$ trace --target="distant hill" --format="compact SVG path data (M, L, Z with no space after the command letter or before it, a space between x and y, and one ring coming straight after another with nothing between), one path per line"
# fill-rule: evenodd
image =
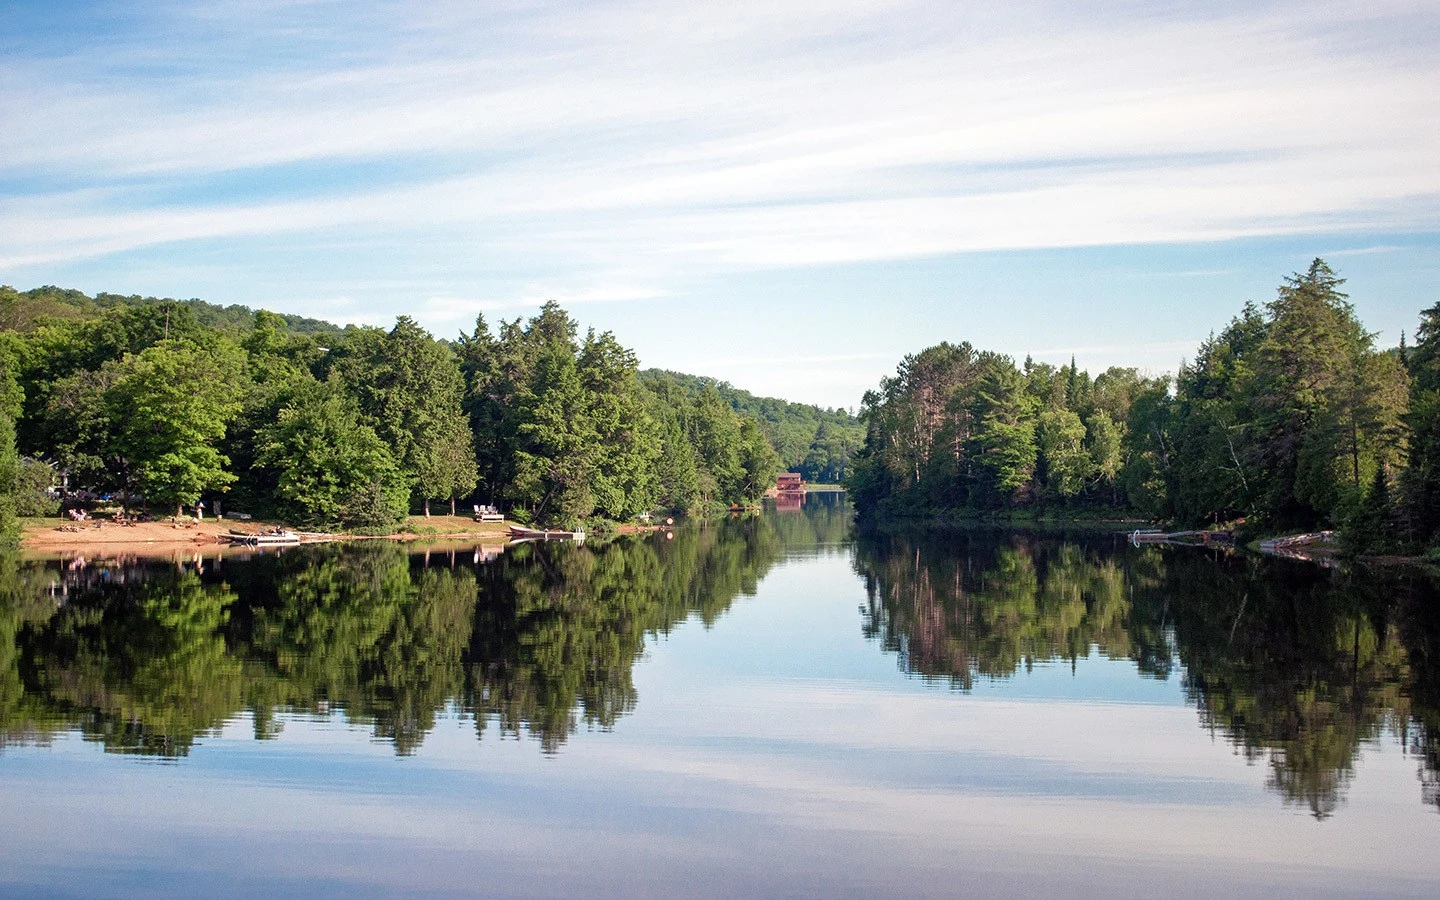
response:
M0 285L0 330L30 331L43 320L88 318L100 315L104 310L121 306L154 306L170 303L189 308L199 324L222 330L244 332L251 328L255 311L249 307L237 304L222 306L197 299L182 300L134 295L126 296L102 292L92 297L80 291L48 285L21 292L9 286ZM299 334L325 334L342 332L342 328L329 322L297 315L275 313L283 319L290 331Z
M695 396L712 390L738 412L758 419L787 470L800 472L809 482L836 483L848 474L851 456L864 442L865 426L845 409L831 409L769 397L760 397L717 379L658 369L645 369L638 374L641 382L653 387L668 384Z

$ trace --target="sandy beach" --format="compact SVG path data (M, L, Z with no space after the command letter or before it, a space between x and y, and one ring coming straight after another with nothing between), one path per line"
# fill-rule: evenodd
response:
M38 554L84 550L109 553L140 553L157 550L164 553L183 548L217 548L229 546L224 536L233 530L250 533L276 527L277 523L210 519L148 522L120 524L104 519L56 525L57 520L27 523L22 535L21 549ZM477 523L461 517L435 516L430 518L413 517L395 534L378 538L367 538L342 534L304 533L306 542L345 540L386 539L407 541L438 539L449 541L502 542L508 539L508 526L504 523Z

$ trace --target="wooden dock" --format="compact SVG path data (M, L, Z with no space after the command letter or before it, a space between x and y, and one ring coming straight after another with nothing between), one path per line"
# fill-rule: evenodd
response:
M1138 546L1145 544L1175 544L1206 547L1211 546L1234 547L1235 534L1233 530L1189 530L1165 533L1157 530L1137 530L1130 533L1129 537L1133 545Z

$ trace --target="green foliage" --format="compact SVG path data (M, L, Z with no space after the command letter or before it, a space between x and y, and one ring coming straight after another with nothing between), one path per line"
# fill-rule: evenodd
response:
M452 350L429 335L411 318L402 315L388 334L374 329L358 329L331 351L328 374L358 400L359 407L414 486L415 500L461 498L476 487L476 463L468 420L461 405L464 398L464 380Z
M334 385L311 382L290 390L282 399L276 421L258 430L256 467L274 472L274 508L284 520L321 527L389 527L404 519L410 487L386 446L370 426L362 422L358 404Z
M24 293L0 286L0 342L14 386L15 413L0 425L0 445L12 425L19 451L54 461L73 487L156 503L192 504L203 492L234 490L229 506L311 525L381 530L400 520L408 508L469 497L512 506L511 512L530 521L575 523L596 515L621 522L658 505L685 512L720 504L754 502L772 483L780 464L770 436L804 418L805 440L795 445L807 469L831 478L848 466L847 416L710 386L703 398L687 375L639 378L635 357L608 333L577 337L577 326L557 304L549 304L531 321L503 323L495 336L482 318L453 344L438 341L403 315L391 330L348 328L244 307L40 288ZM769 419L738 413L735 403L756 405Z
M1072 364L1058 367L1028 360L1019 368L1008 358L974 351L968 344L941 344L906 358L877 391L867 392L861 416L868 426L849 484L860 515L911 516L1060 501L1078 512L1082 507L1197 524L1246 517L1254 529L1304 529L1361 521L1360 510L1391 535L1409 529L1411 547L1440 535L1440 365L1434 361L1439 306L1422 323L1419 342L1407 361L1400 353L1378 351L1340 289L1343 282L1321 259L1281 284L1276 299L1263 309L1249 304L1220 334L1200 345L1194 361L1181 365L1172 394L1169 379L1142 378L1134 369L1111 368L1094 379ZM1398 516L1388 478L1377 480L1377 472L1399 472L1407 514ZM1376 518L1374 489L1383 479L1391 514ZM1398 546L1390 537L1377 540L1385 546Z
M94 369L78 368L50 383L36 382L34 392L46 398L44 407L35 409L26 429L32 452L52 456L79 484L112 491L140 491L158 503L192 504L203 491L223 489L234 480L218 445L241 406L240 398L246 382L243 355L224 339L208 338L204 344L178 339L147 343L148 338L137 338L143 348L129 351L118 344L88 362L100 359ZM55 334L40 334L41 347L50 346ZM39 370L62 371L53 358Z
M632 671L651 636L669 631L692 616L710 625L785 556L781 535L769 521L752 519L678 531L672 541L621 538L596 545L519 545L495 560L473 567L445 553L425 554L385 541L297 548L282 555L226 561L226 586L210 585L168 561L127 566L125 578L87 578L85 573L67 573L68 599L58 607L50 595L56 572L0 556L0 745L74 727L110 752L181 758L207 734L249 711L259 739L276 736L278 713L299 710L316 716L341 714L402 754L414 753L446 709L455 707L484 733L529 734L552 753L582 724L609 728L637 703ZM792 547L839 541L848 527L848 517L840 512L815 521L798 516L783 524Z
M18 524L16 520L22 470L16 444L16 418L22 411L23 394L16 373L16 360L8 346L0 344L0 549L17 546L19 537Z
M1251 446L1261 468L1270 473L1263 498L1264 510L1280 523L1304 526L1333 520L1337 509L1354 508L1373 468L1395 453L1393 422L1404 409L1393 402L1404 392L1387 391L1386 376L1394 377L1393 367L1381 367L1374 358L1373 342L1355 316L1339 287L1343 282L1319 259L1303 274L1288 279L1270 305L1265 336L1258 349L1249 399L1256 433Z
M61 504L59 498L50 495L49 490L54 482L55 470L49 463L29 458L20 459L15 469L14 488L14 501L16 515L24 517L45 517L58 515Z
M237 348L221 345L208 351L192 345L166 341L124 358L117 365L116 378L102 396L112 428L109 436L113 455L127 461L134 485L151 501L186 506L194 504L205 490L222 490L236 479L225 469L230 460L216 449L231 420L239 413L244 360Z
M1391 496L1390 477L1386 468L1376 468L1370 490L1352 517L1346 522L1342 535L1342 547L1349 556L1369 556L1393 554L1403 549L1396 520L1396 506Z
M1049 409L1039 415L1037 426L1038 457L1045 462L1044 482L1047 489L1062 500L1077 496L1085 486L1093 471L1093 463L1085 446L1087 431L1078 414L1068 409Z
M983 503L1009 502L1027 493L1038 458L1033 414L1034 400L1027 394L1020 374L1007 358L992 361L969 404L976 425L973 436L967 443L974 465L976 496Z
M676 411L661 401L658 395L651 394L650 413L658 434L658 456L655 463L656 501L659 506L684 513L692 513L702 509L701 469L699 457L687 435Z
M1411 546L1417 549L1440 548L1440 303L1422 311L1416 345L1403 362L1407 364L1410 377L1410 409L1405 419L1410 432L1406 467L1401 478L1403 531Z
M154 307L171 307L182 311L203 327L243 333L250 327L255 313L246 306L235 304L224 307L196 299L182 300L101 293L92 298L77 290L45 286L22 292L0 284L0 330L29 331L45 323L59 320L99 318L114 310ZM268 313L283 322L283 327L296 334L333 334L342 331L336 325L319 320L295 315Z
M849 475L852 458L863 442L865 432L863 423L844 409L829 409L767 397L757 397L723 381L651 368L639 373L641 381L653 391L665 394L673 403L680 404L679 395L685 395L694 400L712 390L724 403L743 416L756 420L765 436L778 455L782 469L799 473L809 482L838 483Z
M577 325L553 302L527 322L505 322L493 337L483 318L456 344L467 386L466 408L475 438L483 493L509 502L539 522L574 523L596 514L620 522L659 505L682 511L695 511L713 500L739 503L759 497L772 483L779 464L757 423L736 413L713 391L696 397L672 380L638 377L635 358L608 333L577 338Z

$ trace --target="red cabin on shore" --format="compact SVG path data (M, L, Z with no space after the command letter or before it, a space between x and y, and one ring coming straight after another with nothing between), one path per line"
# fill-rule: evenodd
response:
M780 473L777 477L775 489L777 493L797 493L804 492L805 488L805 484L800 473L786 472L788 473Z

